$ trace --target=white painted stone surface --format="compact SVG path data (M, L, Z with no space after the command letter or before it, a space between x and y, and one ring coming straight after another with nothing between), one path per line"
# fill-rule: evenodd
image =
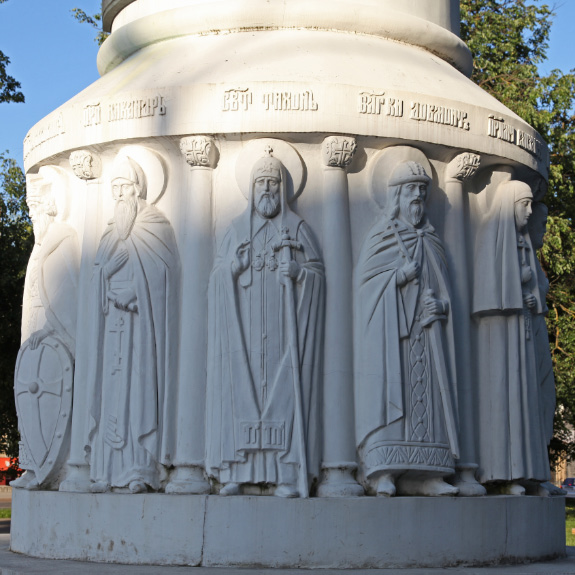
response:
M538 133L470 81L470 53L458 37L458 4L455 0L403 2L399 8L388 0L290 2L172 0L165 2L104 2L105 24L114 31L98 53L102 78L33 127L23 143L31 204L38 189L61 198L45 235L60 238L35 249L29 265L16 389L26 473L15 491L13 546L21 552L97 560L217 565L326 566L438 565L536 557L559 552L563 543L561 505L544 485L554 405L554 382L545 345L545 281L533 249L541 243L542 224L527 231L527 195L537 206L544 198L550 156ZM50 409L33 405L42 348L64 392ZM496 357L485 347L494 324L502 334L513 353ZM477 306L479 298L512 289L520 304ZM58 255L63 281L45 280L40 299L28 287L46 277ZM411 222L406 197L419 193L421 220ZM25 513L33 506L52 522L42 531ZM484 497L487 488L537 497ZM489 436L493 429L513 429L513 437ZM507 231L502 247L495 246L496 228ZM392 214L389 199L396 193L400 210ZM334 554L333 540L351 542ZM511 397L502 413L490 408ZM491 366L490 388L485 383L485 365ZM503 250L514 265L500 266ZM151 537L160 528L157 548Z
M351 568L469 565L564 555L564 530L561 520L564 513L564 501L560 498L498 496L485 498L346 498L284 499L273 497L172 496L153 494L69 494L13 490L13 508L19 512L12 518L12 550L34 556L113 562L216 566ZM35 520L39 516L53 518L50 529L41 521ZM534 517L541 530L534 529Z

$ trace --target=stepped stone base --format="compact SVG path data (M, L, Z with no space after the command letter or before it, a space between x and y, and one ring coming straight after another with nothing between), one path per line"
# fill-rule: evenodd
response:
M565 555L564 498L495 496L476 498L426 498L418 497L376 498L317 498L306 500L248 496L227 497L191 495L140 494L81 494L13 489L11 550L35 557L135 564L304 568L356 568L435 567L528 561Z

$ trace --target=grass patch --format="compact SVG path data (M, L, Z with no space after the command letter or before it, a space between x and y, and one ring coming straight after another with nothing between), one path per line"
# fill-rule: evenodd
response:
M11 518L11 508L0 508L0 519ZM574 527L575 525L575 513L574 515ZM574 537L574 542L575 540L575 535Z

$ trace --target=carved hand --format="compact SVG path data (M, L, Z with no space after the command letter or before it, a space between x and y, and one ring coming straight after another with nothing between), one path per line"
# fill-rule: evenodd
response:
M32 350L36 349L43 339L44 339L50 334L49 330L41 329L32 333L29 339L30 347Z
M282 275L291 279L294 280L298 277L299 273L300 273L301 267L297 261L293 260L287 261L281 261L279 265L279 269Z
M250 264L250 254L249 250L250 244L250 240L246 239L238 246L236 250L234 259L232 263L232 272L235 278L246 270Z
M399 269L398 276L398 282L400 286L402 286L411 281L417 278L420 274L420 267L418 263L413 261L406 264Z
M536 299L534 295L530 293L527 292L523 294L523 301L526 306L531 309L535 307L536 305Z
M126 249L122 248L117 250L108 263L104 267L104 272L106 279L108 279L120 270L125 263L127 262L128 258L128 253Z
M136 300L136 293L131 289L124 289L114 294L113 298L113 302L115 307L124 311L136 311L137 308L135 307L134 303Z
M444 306L442 301L437 299L430 295L426 295L423 300L426 313L429 316L435 316L444 314Z

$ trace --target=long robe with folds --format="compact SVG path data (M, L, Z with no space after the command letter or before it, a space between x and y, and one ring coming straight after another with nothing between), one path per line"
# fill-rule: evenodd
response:
M501 481L532 480L545 481L550 478L541 389L538 380L534 325L534 318L542 313L541 296L538 286L534 251L528 233L516 229L514 206L515 198L509 183L498 187L478 233L475 255L475 278L472 311L477 325L477 345L479 478L482 483ZM526 292L535 296L536 304L532 310L523 303Z
M318 384L320 375L324 294L324 272L319 251L305 222L284 206L283 212L269 220L248 210L233 222L224 239L211 275L209 289L209 312L206 441L207 445L206 468L209 474L223 483L231 482L257 484L292 484L296 482L302 457L306 458L309 479L317 477L319 469ZM285 284L291 281L280 273L277 265L286 256L276 249L286 226L291 239L300 245L291 249L291 256L302 266L291 291ZM232 265L238 245L249 240L250 266L235 279L232 274ZM287 299L291 293L295 301L295 326ZM301 403L296 401L296 384L300 389ZM297 349L291 349L295 340Z
M121 240L112 220L103 234L95 260L92 287L92 320L90 326L94 348L89 372L90 398L90 422L89 439L91 478L118 487L125 487L132 481L143 481L155 489L159 488L158 464L171 465L174 452L174 431L179 300L180 266L173 230L166 218L153 206L145 206L137 215L132 231L126 240ZM116 308L111 298L123 289L134 289L136 297L128 312ZM104 268L117 251L124 249L128 251L128 260L111 278L106 277Z
M553 436L553 424L556 402L556 393L552 359L550 349L549 335L545 317L549 311L545 302L549 287L549 282L538 260L535 263L541 303L541 313L533 313L533 331L535 343L537 370L537 376L540 389L543 418L542 422L544 441L548 446Z
M356 384L355 388L356 436L364 479L382 472L422 471L443 475L452 474L458 451L453 331L450 308L450 295L444 250L432 226L426 222L418 229L395 219L382 218L371 230L362 247L355 279L356 322L355 347ZM409 261L417 262L420 267L420 277L399 287L398 270ZM427 317L423 304L424 296L430 295L442 301L445 313L435 319Z

